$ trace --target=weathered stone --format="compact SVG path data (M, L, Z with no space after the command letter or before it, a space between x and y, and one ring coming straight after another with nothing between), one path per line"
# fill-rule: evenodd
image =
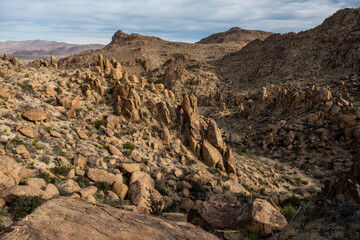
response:
M77 192L81 190L80 186L75 181L71 179L67 179L67 180L60 182L57 185L57 187L61 195L69 195L75 192Z
M275 231L281 230L287 226L287 222L284 216L268 202L262 199L257 199L252 203L248 204L243 207L240 215L236 218L236 222L238 226L242 226L246 230L252 232L256 232L263 236L271 234Z
M80 155L76 155L74 159L74 165L80 168L84 168L85 167L87 162L86 159L86 158L79 154Z
M19 184L21 179L22 170L22 166L14 160L9 158L1 157L0 158L0 190L6 189Z
M109 145L109 148L108 148L111 154L114 155L119 156L123 156L123 155L119 149L112 145Z
M85 199L86 198L90 195L94 195L97 191L98 190L97 187L93 186L89 186L89 187L84 188L79 191L79 192L81 196L81 197Z
M21 127L19 130L19 132L26 136L30 138L35 138L39 137L39 132L36 130L30 127Z
M114 208L107 205L97 205L74 199L59 197L48 201L39 207L31 214L24 218L18 223L10 227L8 231L0 233L0 238L4 240L23 239L53 240L58 239L75 239L82 240L93 239L117 239L121 240L130 239L142 239L146 240L155 239L183 239L214 240L218 238L211 234L196 227L189 223L172 221L167 221L163 218L155 217L150 215L137 213L122 209Z
M137 171L140 171L140 165L135 163L136 164L128 163L130 164L125 163L124 162L121 166L122 171L126 173L130 174Z
M224 149L224 144L221 133L215 121L211 119L209 122L207 134L207 138L210 143L220 151L223 151Z
M38 188L30 186L22 185L18 185L4 190L0 192L0 198L3 198L6 202L10 202L14 201L16 197L23 196L40 196L44 198L45 199L49 199L50 197L50 195L44 191Z
M128 191L128 186L127 186L121 182L117 181L115 181L115 183L113 185L113 190L121 200L125 199L126 195Z
M89 168L87 171L87 175L92 181L99 182L105 182L111 185L112 184L114 183L116 179L115 175L107 172L107 171L94 168Z
M130 185L128 192L128 196L131 201L131 203L135 205L143 208L149 210L150 208L149 198L150 196L150 191L156 201L162 201L162 197L160 193L157 190L149 188L147 185L139 181L136 181ZM163 205L162 203L162 207L163 209Z
M47 118L47 114L44 112L38 109L30 109L23 113L22 116L23 117L31 121L42 121L46 119Z
M222 157L220 152L207 141L205 140L203 143L202 152L202 156L206 165L210 167L214 167L215 166L220 162L222 162Z
M134 172L133 172L130 179L129 184L130 185L135 182L138 181L139 181L143 184L147 186L147 187L151 189L155 187L155 183L151 176L147 173L140 171L136 171Z

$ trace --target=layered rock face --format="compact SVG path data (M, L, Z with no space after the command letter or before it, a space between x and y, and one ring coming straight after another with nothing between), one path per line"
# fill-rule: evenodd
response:
M146 215L122 209L116 209L106 205L96 205L73 199L59 197L51 200L43 204L33 213L11 227L7 232L0 234L1 239L37 239L41 240L62 239L131 239L198 239L214 240L218 238L211 234L188 223L171 221L149 215Z

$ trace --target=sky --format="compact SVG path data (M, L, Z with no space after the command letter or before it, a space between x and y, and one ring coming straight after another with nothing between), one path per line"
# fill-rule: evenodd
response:
M0 41L13 40L51 40L82 44L89 43L97 43L108 44L111 40L112 35L119 29L127 33L138 33L144 35L156 36L171 41L194 42L198 41L202 38L217 32L223 32L235 26L252 30L261 30L279 33L296 32L312 28L322 23L325 19L340 9L348 7L360 7L360 0L212 0L111 0L0 0Z

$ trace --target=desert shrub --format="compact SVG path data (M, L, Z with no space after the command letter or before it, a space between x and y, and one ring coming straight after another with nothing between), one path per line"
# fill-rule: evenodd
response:
M281 212L287 220L288 222L292 220L292 219L295 215L296 214L296 210L294 208L291 204L286 205L284 208L282 208Z
M47 173L40 173L39 172L38 177L44 179L47 183L51 183L54 184L55 182L55 178L49 177L51 176Z
M51 172L55 174L58 174L63 176L67 176L69 172L71 169L71 168L63 166L57 166L55 167L50 169Z
M156 180L155 183L155 189L162 195L167 196L168 194L164 180Z
M87 187L91 185L90 179L84 176L78 176L75 180L81 188L83 188Z
M116 200L109 203L109 205L113 207L118 208L124 205L129 205L130 203L130 201L129 200L125 200L119 199L120 200Z
M15 199L10 205L10 212L12 213L13 217L14 220L18 220L30 214L39 206L45 201L42 197L38 196L20 196Z
M98 189L99 190L103 191L105 194L109 193L107 192L112 190L112 188L110 184L106 182L95 182L94 187L95 185Z
M93 122L93 126L97 129L99 129L101 125L105 125L106 124L105 120L97 120Z
M151 189L147 189L149 192L149 198L147 199L147 203L146 203L149 208L150 208L149 212L150 214L158 216L161 215L162 211L163 200L158 201L155 199L152 193L152 191Z

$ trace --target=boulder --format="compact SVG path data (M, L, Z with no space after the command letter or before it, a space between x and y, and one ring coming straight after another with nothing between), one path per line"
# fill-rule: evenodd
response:
M40 196L44 198L45 199L49 199L51 196L46 192L36 187L24 185L18 185L7 189L0 192L0 198L4 199L6 202L10 202L14 201L16 197L23 196Z
M188 214L187 220L191 223L200 227L208 231L216 229L236 229L238 228L235 220L240 207L239 205L233 205L225 203L219 202L205 202L198 200L195 204L190 210Z
M92 181L97 182L105 182L111 185L112 184L114 183L116 179L115 175L107 172L107 171L99 169L93 168L89 168L87 171L87 175Z
M241 227L250 232L257 232L262 236L266 236L271 234L282 229L287 226L287 222L284 216L268 202L262 199L256 199L254 202L247 204L241 209L240 213L236 219L237 225Z
M155 183L151 176L147 173L140 171L135 171L137 172L133 172L130 179L129 184L130 185L135 182L138 181L139 181L148 187L148 188L153 189L155 187Z
M39 132L36 130L30 127L21 127L19 130L19 132L23 134L23 135L28 137L31 138L35 138L39 137Z
M131 203L135 205L145 209L148 211L150 208L149 197L150 199L150 191L156 201L163 201L161 195L157 190L149 188L146 184L140 181L136 181L130 185L128 192L128 196L131 201ZM164 206L164 204L162 204L162 209Z
M223 151L224 147L224 144L221 133L215 121L211 119L209 122L208 127L207 136L207 140L215 147L220 151Z
M208 167L212 167L216 166L219 162L222 162L222 156L220 152L213 146L208 142L209 141L204 140L202 148L202 156L205 163Z
M30 109L23 113L22 116L30 121L42 121L46 119L47 118L47 114L44 112L38 109Z
M119 198L123 200L125 197L128 191L128 186L122 183L123 182L115 181L114 185L113 186L113 190L117 195Z
M0 238L4 240L21 239L53 240L62 239L76 239L80 240L95 239L116 239L120 240L131 239L142 239L146 240L155 239L179 239L190 240L194 239L205 240L214 240L218 238L211 234L188 223L182 222L170 221L149 215L111 207L107 205L97 205L74 199L59 197L46 202L40 206L31 214L22 219L21 221L11 226L8 231L0 233Z
M9 158L1 157L0 158L0 190L6 189L17 185L20 183L22 176L22 172L23 170L21 165L14 160Z
M57 187L61 195L69 195L75 192L77 192L81 190L80 186L75 181L71 179L67 179L67 180L61 182L57 184Z

